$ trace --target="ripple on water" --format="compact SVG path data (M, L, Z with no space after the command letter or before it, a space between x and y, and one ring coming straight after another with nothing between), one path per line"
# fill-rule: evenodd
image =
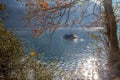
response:
M95 54L99 54L95 52L93 53L86 54L86 52L81 53L83 54L74 54L74 56L72 55L68 56L70 57L70 59L66 58L68 59L63 61L65 62L62 61L59 63L58 68L59 71L62 71L61 73L57 73L58 71L56 71L56 73L57 77L56 76L55 80L108 80L104 77L108 76L106 75L107 73L105 71L105 67L104 65L105 63L103 59L102 59L97 55ZM92 50L88 50L91 52L92 52ZM58 77L59 75L59 79L57 79Z

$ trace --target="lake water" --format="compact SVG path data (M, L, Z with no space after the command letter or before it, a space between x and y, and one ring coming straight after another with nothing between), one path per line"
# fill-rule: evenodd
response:
M57 30L53 33L49 32L49 31L37 38L33 39L32 40L32 35L31 30L27 29L22 29L18 31L15 32L23 41L28 47L28 54L33 50L39 53L44 52L44 54L41 58L45 60L55 61L56 59L58 62L58 68L62 70L63 69L67 72L65 73L59 74L56 70L56 75L55 80L89 80L110 80L106 78L105 63L106 63L105 59L105 55L103 51L99 49L99 50L96 49L95 44L96 41L89 36L92 34L100 34L98 30L99 29L91 28L92 29L87 28L81 29L83 28L73 28L72 30L69 28L62 28ZM79 36L79 38L77 39L68 40L70 39L64 39L63 36L67 33L73 33ZM100 44L97 45L101 45L101 42ZM60 76L57 76L58 75Z
M101 50L102 48L97 49L95 46L95 40L90 37L91 34L100 34L98 30L94 28L91 29L87 28L83 29L79 28L73 28L72 30L69 28L63 29L59 29L57 30L53 33L47 32L39 37L34 39L32 39L32 32L30 28L25 28L24 26L23 28L25 20L21 20L21 17L24 17L25 13L25 7L23 6L19 3L14 0L13 1L7 0L2 0L0 1L6 4L7 4L7 12L9 13L9 17L7 17L5 22L6 27L10 28L12 27L16 27L15 34L19 37L21 38L28 48L27 49L27 54L31 54L29 53L33 50L38 53L44 52L44 55L41 56L42 59L46 61L46 60L55 61L57 60L58 61L58 65L57 65L59 70L63 70L67 71L61 74L59 74L56 70L56 76L54 80L109 80L108 76L107 78L107 73L106 69L107 69L105 66L106 62L105 58L105 54L103 50ZM80 37L78 39L68 40L63 38L63 36L67 33L74 33ZM101 47L101 42L97 45L100 45ZM13 31L13 28L10 30ZM120 33L120 29L119 27L119 31ZM20 18L21 21L19 21Z

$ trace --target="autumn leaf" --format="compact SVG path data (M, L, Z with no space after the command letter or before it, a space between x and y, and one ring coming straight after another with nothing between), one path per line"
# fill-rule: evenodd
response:
M36 55L36 54L33 50L30 54L31 57L32 55L32 57Z
M40 6L41 6L47 9L48 7L48 3L42 2L40 2Z

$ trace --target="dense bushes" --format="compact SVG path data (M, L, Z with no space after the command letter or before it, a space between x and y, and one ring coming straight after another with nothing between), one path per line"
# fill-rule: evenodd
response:
M20 40L16 37L14 36L12 32L7 31L4 27L4 25L2 21L0 21L0 71L1 73L0 74L1 78L8 79L9 76L10 78L10 75L11 71L15 69L15 65L17 65L19 63L20 59L20 57L22 57L24 52L23 51L21 48L22 48L22 44Z
M0 80L51 80L53 77L53 73L55 69L55 64L47 64L46 62L46 64L42 61L38 59L37 58L35 54L35 56L25 55L24 48L23 44L22 44L21 40L16 37L15 36L13 33L5 29L4 25L2 21L0 21ZM37 56L39 57L38 54Z

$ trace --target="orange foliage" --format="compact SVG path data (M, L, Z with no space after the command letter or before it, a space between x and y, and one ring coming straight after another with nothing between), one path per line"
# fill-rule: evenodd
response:
M36 55L36 54L33 50L30 55L32 56L32 57Z
M42 2L40 2L40 6L41 6L47 9L48 7L48 3Z
M39 29L37 26L33 31L33 38L37 37L43 34L44 32L44 30L43 29Z

